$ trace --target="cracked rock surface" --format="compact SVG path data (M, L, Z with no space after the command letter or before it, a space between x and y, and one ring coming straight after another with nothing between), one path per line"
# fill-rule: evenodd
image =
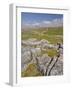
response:
M28 67L30 64L36 64L38 68L37 68L40 73L41 71L43 77L44 74L46 76L50 74L51 75L63 75L63 49L62 48L58 48L58 45L56 45L50 44L47 40L43 40L45 39L39 41L35 39L31 39L27 40L28 41L24 40L22 41L21 54L21 71L25 71ZM60 56L57 58L57 56L50 57L47 53L44 53L42 54L43 49L45 51L49 51L47 50L52 49L58 50L56 51L58 52ZM53 57L53 61L52 59Z

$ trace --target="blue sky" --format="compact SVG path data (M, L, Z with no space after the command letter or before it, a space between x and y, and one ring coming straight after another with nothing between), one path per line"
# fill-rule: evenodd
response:
M63 15L61 14L51 14L37 13L28 13L22 12L21 15L21 22L22 28L25 27L42 27L40 26L45 27L49 27L58 26L62 26L63 24Z

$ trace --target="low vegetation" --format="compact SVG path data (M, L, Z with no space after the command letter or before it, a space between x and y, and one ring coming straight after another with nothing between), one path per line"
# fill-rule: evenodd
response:
M42 73L41 75L40 71L37 70L37 65L35 64L30 64L24 72L23 70L21 75L22 77L35 76L42 76Z
M47 41L51 41L50 42L55 44L55 43L59 42L63 43L63 36L62 38L63 34L63 28L61 27L57 28L50 28L46 29L48 28L44 28L41 30L42 29L30 30L29 32L29 30L22 32L22 40L28 39L31 38L35 38L39 40L44 39L49 40Z
M57 55L57 51L54 49L48 49L46 50L42 50L42 54L48 54L48 56L53 57Z

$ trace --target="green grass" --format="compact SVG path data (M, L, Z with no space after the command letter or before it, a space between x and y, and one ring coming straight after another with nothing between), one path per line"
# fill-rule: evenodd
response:
M53 57L57 55L57 51L54 49L47 49L49 50L44 50L46 51L42 50L42 54L48 54L48 56Z
M46 29L46 33L45 31L44 34L53 35L63 35L63 28L61 27L57 28L49 28L47 31Z
M48 40L50 43L55 44L58 42L64 43L63 42L63 36L62 38L63 34L63 28L61 27L57 28L48 28L50 29L43 28L42 30L38 29L40 30L30 30L29 32L29 30L21 33L23 34L20 36L22 36L21 39L24 40L31 38L35 38L39 40L44 39Z
M25 77L32 76L42 76L41 72L38 71L37 68L36 64L30 64L26 70L21 72L21 77Z

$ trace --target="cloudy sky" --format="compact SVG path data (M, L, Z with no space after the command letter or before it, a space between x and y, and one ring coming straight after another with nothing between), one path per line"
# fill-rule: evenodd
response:
M21 24L22 28L26 28L39 27L58 27L63 25L63 15L61 14L50 14L36 13L28 13L22 12L21 15Z

